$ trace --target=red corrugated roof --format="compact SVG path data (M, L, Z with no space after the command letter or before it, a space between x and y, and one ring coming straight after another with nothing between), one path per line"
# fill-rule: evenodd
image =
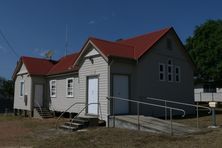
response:
M57 74L66 72L78 70L77 67L73 67L73 65L77 58L79 54L80 53L73 53L75 54L68 55L61 58L56 65L54 65L48 73L48 75Z
M29 74L32 75L46 75L50 69L51 69L56 62L51 60L43 59L39 58L29 57L24 56L22 57L21 58L22 62L24 63L26 67Z
M146 52L158 41L172 28L167 28L165 29L164 29L146 34L131 38L122 40L115 42L108 41L99 39L92 37L88 39L93 42L106 57L112 56L126 58L137 59L139 58Z
M111 56L125 58L136 59L140 58L143 54L150 50L152 46L164 36L171 28L167 28L157 31L153 32L143 35L132 38L127 39L115 42L108 41L99 39L93 37L89 38L87 42L90 41L102 52L104 56L109 57L113 57ZM74 64L80 54L79 53L75 53L61 58L59 61L54 61L45 59L29 57L24 57L26 56L21 57L22 62L24 63L30 75L48 75L59 74L72 71L78 70L78 69Z
M134 47L129 45L126 45L115 42L108 41L95 38L92 37L88 39L93 42L92 43L107 57L112 56L126 58L133 58L134 56Z
M134 56L135 59L137 59L141 57L144 53L151 49L151 48L156 42L160 40L160 38L166 34L171 28L165 28L167 29L163 29L158 31L153 32L143 35L131 38L118 41L118 43L122 43L121 44L133 46L135 51Z

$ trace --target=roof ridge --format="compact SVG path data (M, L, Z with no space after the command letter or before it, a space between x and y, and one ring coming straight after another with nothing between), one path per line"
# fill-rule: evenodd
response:
M89 40L94 39L99 40L104 42L113 43L111 44L116 44L124 46L126 46L134 48L134 46L125 44L123 43L118 42L114 41L110 41L98 38L94 37L90 37Z
M29 56L21 56L21 59L26 58L34 59L39 60L49 61L58 62L58 60L55 60L42 58Z
M75 55L76 53L76 55L80 53L78 52L73 52L73 53L63 56L57 61L59 61L64 58L70 56Z
M118 41L117 42L119 43L129 40L137 38L148 35L154 33L155 33L163 31L167 31L173 28L174 27L168 27L154 31L145 33L145 34L136 35L136 36L125 39Z

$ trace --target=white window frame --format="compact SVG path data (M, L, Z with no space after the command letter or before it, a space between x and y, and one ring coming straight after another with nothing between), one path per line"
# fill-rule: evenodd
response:
M167 64L167 81L169 82L173 82L174 81L173 78L174 80L173 74L173 70L174 72L173 67L173 63L171 59L168 59ZM171 68L171 72L168 71L169 66ZM169 80L169 75L171 75L171 80ZM171 64L169 64L169 61L171 61Z
M50 80L50 97L56 97L56 80ZM52 87L53 81L55 86L54 90L53 89L52 91ZM53 96L53 91L54 91L54 95Z
M24 80L20 80L22 81L19 81L19 96L22 97L24 96L24 91L25 93L24 89L25 91L25 84ZM21 84L23 83L23 88Z
M175 82L178 82L178 83L181 82L181 70L180 66L175 66ZM176 69L178 69L178 73L176 73ZM179 80L177 81L176 76L177 78L177 75Z
M66 81L66 97L73 97L74 95L74 78L67 78ZM69 80L72 80L72 87L69 88L68 83ZM70 96L69 93L69 89L71 89L72 94Z
M159 70L159 81L165 81L165 64L161 63L159 63L159 68L158 66ZM160 71L160 66L163 66L163 71ZM160 75L163 74L163 79L160 78Z

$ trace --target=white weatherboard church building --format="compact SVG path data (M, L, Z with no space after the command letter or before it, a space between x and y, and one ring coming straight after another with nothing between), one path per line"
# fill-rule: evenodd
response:
M188 54L176 33L174 29L171 27L131 38L115 41L110 41L94 38L89 38L80 51L63 57L57 61L23 56L20 60L15 69L13 76L15 84L14 109L18 111L23 112L30 116L35 116L35 107L47 108L52 111L61 112L65 111L72 104L79 102L86 103L76 105L66 112L78 113L88 103L100 103L88 106L82 114L91 115L97 115L102 119L107 120L108 115L112 114L112 101L107 100L107 96L113 96L131 99L143 100L144 97L150 97L159 98L176 101L190 103L194 102L193 72L194 68L193 64ZM136 114L136 104L125 101L115 101L115 114ZM141 106L140 113L146 115L156 115L161 114L162 109L146 106ZM98 115L101 110L102 116Z

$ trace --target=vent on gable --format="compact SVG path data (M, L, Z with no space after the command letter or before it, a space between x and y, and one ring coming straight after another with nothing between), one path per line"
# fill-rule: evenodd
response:
M166 45L167 43L167 49L172 50L172 43L171 39L167 38L166 43L167 41Z

